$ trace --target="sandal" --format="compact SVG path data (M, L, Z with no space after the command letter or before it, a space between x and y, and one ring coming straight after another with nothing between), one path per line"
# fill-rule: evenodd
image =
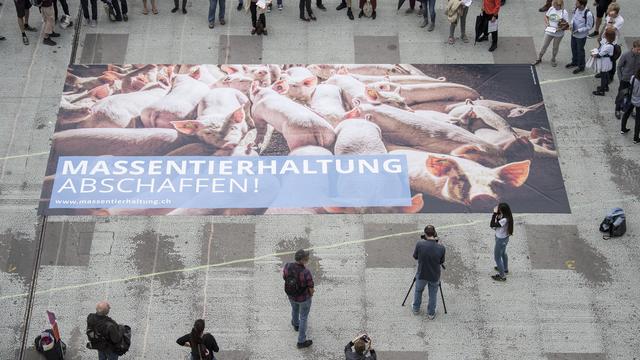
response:
M142 13L143 15L147 15L149 14L149 10L145 8L146 9L143 9Z
M159 14L158 13L158 10L156 9L152 9L152 13L155 15Z
M448 42L449 45L453 45L455 42L455 38L453 37L449 37Z

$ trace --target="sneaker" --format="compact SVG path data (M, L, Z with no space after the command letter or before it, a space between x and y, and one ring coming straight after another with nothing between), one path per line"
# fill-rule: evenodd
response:
M358 18L362 18L364 16L364 12L362 9L359 13Z
M413 10L415 9L409 8L405 11L405 15L406 13L407 15L412 13L415 11Z
M621 134L625 134L629 132L631 130L629 129L624 129L620 131Z
M423 10L424 9L420 8L417 13L417 16L422 16L423 14Z
M272 4L269 4L268 8L267 6L267 13L270 13L272 10Z
M297 348L299 349L306 348L312 345L312 340L305 340L305 341L301 343L297 343Z
M496 50L497 48L497 44L495 43L493 43L488 50L490 52L492 52Z
M336 8L337 11L339 11L345 8L347 8L347 6L346 1L345 3L344 1L340 3Z
M292 324L294 331L298 332L299 330L299 326L293 325Z
M602 73L597 73L594 77L599 79L599 77L600 79L602 75L600 74Z
M128 20L128 16L127 14L123 14L123 15L122 17L125 22L129 21Z
M209 22L209 26L208 24L209 29L213 29L214 27L214 22Z
M600 90L595 90L597 91L593 91L592 94L596 96L605 96L605 92Z
M484 34L486 35L482 35L479 39L478 37L477 42L483 42L488 40L488 35Z
M583 68L578 68L574 70L573 69L573 74L578 74L583 72L586 70Z
M38 30L34 27L30 26L30 25L25 23L24 26L24 30L32 32L36 32Z
M435 25L432 21L432 24L431 22L427 30L428 32L432 32L434 30L435 26Z
M6 40L6 37L2 36L0 36L0 41L2 41Z
M257 31L256 27L255 29L254 27L251 31L251 35L255 35Z
M239 11L243 9L243 4L241 4L239 3L236 8L238 12Z
M278 5L278 10L281 11L283 10L283 5L281 4Z
M372 20L375 20L377 15L375 10L373 11L371 16Z
M421 28L423 28L427 26L429 24L427 19L424 19L420 25Z
M54 46L58 44L52 40L48 37L43 39L43 44L51 46Z
M455 42L455 38L450 36L448 39L448 43L449 45L453 45Z
M416 316L420 314L419 310L416 310L418 311L412 309L412 314Z
M573 63L569 63L565 65L565 68L569 69L577 66L577 65Z
M183 14L187 14L187 12L186 8L182 8L182 12Z
M347 16L350 20L354 20L354 16L351 8L348 8L347 12Z
M22 40L24 45L29 45L29 41L27 36L25 36L27 35L23 33L22 36Z
M262 34L262 35L267 36L268 34L268 33L267 29L263 29Z
M318 5L317 3L317 8L323 11L327 11L326 7L323 4L319 3Z
M427 318L430 320L434 320L436 316L435 312L434 314L430 314L430 316L428 313Z
M557 65L558 65L556 60L554 59L552 59L551 62L551 66L553 67L557 67Z
M174 7L171 11L171 13L175 13L180 9L178 7Z
M500 281L502 282L506 281L506 277L502 277L498 274L494 274L496 275L491 276L492 279L496 281Z
M593 31L592 33L588 35L589 38L593 38L599 35L599 32L597 31Z
M311 15L309 16L311 20L316 21L317 21L317 19L313 14L309 14Z
M97 20L91 20L90 24L89 25L89 26L94 28L97 27Z
M303 16L299 18L302 19L300 20L307 22L311 21L310 20L309 18Z
M469 39L466 34L461 36L461 41L462 39L463 43L469 43L470 40Z
M616 119L620 120L622 115L620 110L616 110L615 113L615 115Z
M640 139L636 139L638 140L634 140L633 143L635 144L639 144L640 143Z
M220 19L219 21L220 25L225 25L226 23L225 19Z
M84 19L84 25L89 26L91 21L89 20L91 19L85 18Z
M497 271L499 271L497 267L498 266L494 266L494 270ZM507 270L505 270L505 274L509 274L509 271Z

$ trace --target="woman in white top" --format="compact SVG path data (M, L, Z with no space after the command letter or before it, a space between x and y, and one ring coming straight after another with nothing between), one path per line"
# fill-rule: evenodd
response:
M596 91L593 91L593 95L600 96L604 96L609 89L608 85L610 78L610 72L613 66L612 57L614 53L614 48L613 43L615 40L615 29L612 27L608 27L604 32L603 37L603 41L597 51L598 52L592 54L592 57L595 57L597 62L597 68L601 82L601 84Z
M499 281L506 281L506 275L508 272L508 257L506 252L506 248L510 237L513 233L513 217L509 205L505 203L501 203L494 209L490 225L495 231L495 238L494 257L496 264L494 268L498 273L492 276L492 279Z
M556 57L559 49L560 43L564 35L564 31L569 28L569 14L563 7L563 0L553 0L551 9L550 7L545 15L545 25L546 25L544 42L537 59L533 64L534 66L540 64L542 60L542 58L551 42L553 42L551 65L555 68L557 66Z

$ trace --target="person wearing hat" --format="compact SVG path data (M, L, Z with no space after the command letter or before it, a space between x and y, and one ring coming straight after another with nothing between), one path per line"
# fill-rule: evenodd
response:
M292 310L292 317L291 324L295 331L299 331L297 344L297 348L305 348L311 346L313 342L306 338L307 322L314 292L314 283L310 270L305 266L309 260L310 253L304 249L300 249L295 254L295 262L286 263L283 269L283 278L285 282L285 292L289 299Z
M423 240L418 241L412 257L418 261L418 266L415 281L415 289L413 307L413 314L418 316L422 300L422 295L425 287L428 287L428 293L429 297L427 309L427 315L430 320L435 319L436 304L441 272L441 267L445 261L445 247L438 243L438 239L436 231L433 225L427 225L424 229L424 234L420 236Z

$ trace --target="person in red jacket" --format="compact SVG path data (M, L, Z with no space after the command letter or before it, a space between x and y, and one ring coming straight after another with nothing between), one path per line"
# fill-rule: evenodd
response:
M492 22L497 21L500 8L501 4L501 0L483 0L482 9L482 14L487 22ZM489 51L492 52L497 48L498 30L491 32L492 38L492 42ZM488 38L488 29L486 29L484 34L483 34L476 40L479 42L486 41Z

